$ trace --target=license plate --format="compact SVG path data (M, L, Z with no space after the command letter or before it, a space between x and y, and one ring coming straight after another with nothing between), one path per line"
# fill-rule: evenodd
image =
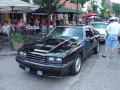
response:
M30 72L30 68L26 67L25 70L25 71Z
M43 72L41 71L37 71L37 74L41 76L42 74L43 76Z

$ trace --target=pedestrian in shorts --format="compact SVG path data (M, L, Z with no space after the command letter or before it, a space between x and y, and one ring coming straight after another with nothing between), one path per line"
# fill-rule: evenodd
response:
M118 23L118 19L115 17L113 17L110 19L111 23L107 26L106 31L106 32L108 36L106 39L105 44L105 48L104 52L102 56L103 57L105 58L108 52L109 49L110 51L110 56L108 57L112 58L114 54L113 53L114 49L117 48L118 44L118 37L120 34L120 24Z

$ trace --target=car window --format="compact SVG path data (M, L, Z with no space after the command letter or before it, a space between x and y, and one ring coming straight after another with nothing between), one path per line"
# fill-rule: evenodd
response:
M54 29L49 35L49 36L56 37L65 36L70 37L76 39L83 40L83 28L71 27L58 27Z
M93 29L95 35L99 35L99 32L98 31Z
M93 33L90 28L85 28L86 36L87 37L93 37L94 34Z
M101 28L105 29L107 26L107 24L103 23L93 23L91 24L94 28L98 28L103 29Z
M98 31L93 28L90 28L93 34L94 35L98 35L99 34Z

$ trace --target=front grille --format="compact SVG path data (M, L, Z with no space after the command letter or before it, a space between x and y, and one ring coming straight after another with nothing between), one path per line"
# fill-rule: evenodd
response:
M45 56L34 54L29 53L28 55L27 53L27 60L31 62L38 63L43 63L47 60L45 60Z
M100 37L105 37L105 34L100 34Z

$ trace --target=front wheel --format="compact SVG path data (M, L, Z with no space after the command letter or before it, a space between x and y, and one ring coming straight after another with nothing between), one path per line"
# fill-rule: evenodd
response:
M81 56L79 55L78 54L75 58L74 62L71 68L71 74L74 75L78 74L81 68Z
M100 46L99 41L97 45L94 49L94 54L98 54L100 50Z

